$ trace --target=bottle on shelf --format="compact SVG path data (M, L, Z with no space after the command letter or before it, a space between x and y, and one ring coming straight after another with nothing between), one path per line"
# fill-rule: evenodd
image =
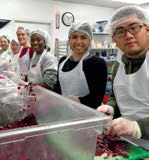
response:
M103 48L108 48L108 42L105 40L103 43Z

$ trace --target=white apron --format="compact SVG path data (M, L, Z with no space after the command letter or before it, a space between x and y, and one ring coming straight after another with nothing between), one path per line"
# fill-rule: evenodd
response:
M149 117L149 51L148 51L144 62L140 68L137 72L129 75L125 74L125 67L123 63L121 62L118 69L117 73L114 80L114 92L117 102L118 106L119 106L122 117L126 118L130 120L137 120L143 118ZM130 138L130 140L148 149L149 149L149 140L145 140L141 139L139 140L135 140Z
M8 65L9 64L10 58L10 54L9 56L6 52L2 52L1 54L0 52L0 66L5 65L3 64Z
M11 57L9 64L9 70L13 71L19 74L19 72L20 72L18 63L19 59L19 53L17 54L13 54L13 53L10 55Z
M81 59L75 68L70 71L66 72L63 72L62 69L65 63L70 57L71 55L69 56L60 64L59 69L59 80L61 88L62 94L63 95L70 98L76 98L85 96L89 94L89 90L85 75L83 69L83 59L89 55L89 53L86 53Z
M26 53L25 52L25 56L24 54L20 59L19 57L19 66L20 72L27 72L29 69L30 64L30 60L29 53L30 47L29 47ZM22 50L22 48L20 52L19 54L20 56L20 54Z
M30 69L28 75L28 82L36 83L41 84L43 83L43 77L42 76L40 63L42 59L42 58L44 55L44 53L45 55L47 51L45 49L44 51L41 55L39 60L36 66L34 67L32 67L34 58L36 57L36 51L34 54L30 65Z

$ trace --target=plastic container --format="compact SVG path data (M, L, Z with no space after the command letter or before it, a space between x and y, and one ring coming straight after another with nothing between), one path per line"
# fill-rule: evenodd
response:
M7 86L11 87L12 86L16 86L16 84L5 76L4 76L0 74L0 87L4 87Z
M98 32L103 32L106 25L108 21L107 20L103 20L101 21L97 21L96 23L98 27L97 30L98 28Z
M13 101L14 96L12 93L14 92L19 101L22 102L22 107L20 107L21 113L23 108L25 113L26 117L21 120L17 122L15 121L0 128L0 160L78 160L92 160L94 159L96 143L96 136L102 132L103 128L107 127L109 121L109 117L90 108L50 91L40 87L35 86L35 87L28 89L30 90L25 92L28 93L20 97L26 88L22 89L19 88L19 92L16 92L13 87L11 93ZM10 100L12 105L16 103ZM28 107L24 109L24 106L28 106ZM24 126L20 127L22 124L23 122ZM3 116L3 113L0 114ZM16 128L19 126L20 128ZM3 130L8 129L10 130Z

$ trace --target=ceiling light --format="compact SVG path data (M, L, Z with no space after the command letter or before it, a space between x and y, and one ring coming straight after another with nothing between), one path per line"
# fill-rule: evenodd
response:
M133 4L139 4L148 3L149 1L147 0L134 0L134 2L129 0L113 0L111 1L121 2Z

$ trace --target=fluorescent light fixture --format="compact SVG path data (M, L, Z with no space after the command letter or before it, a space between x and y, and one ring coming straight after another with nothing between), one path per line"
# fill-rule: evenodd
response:
M149 0L111 0L113 1L127 3L134 4L138 4L139 5L140 4L149 3Z

